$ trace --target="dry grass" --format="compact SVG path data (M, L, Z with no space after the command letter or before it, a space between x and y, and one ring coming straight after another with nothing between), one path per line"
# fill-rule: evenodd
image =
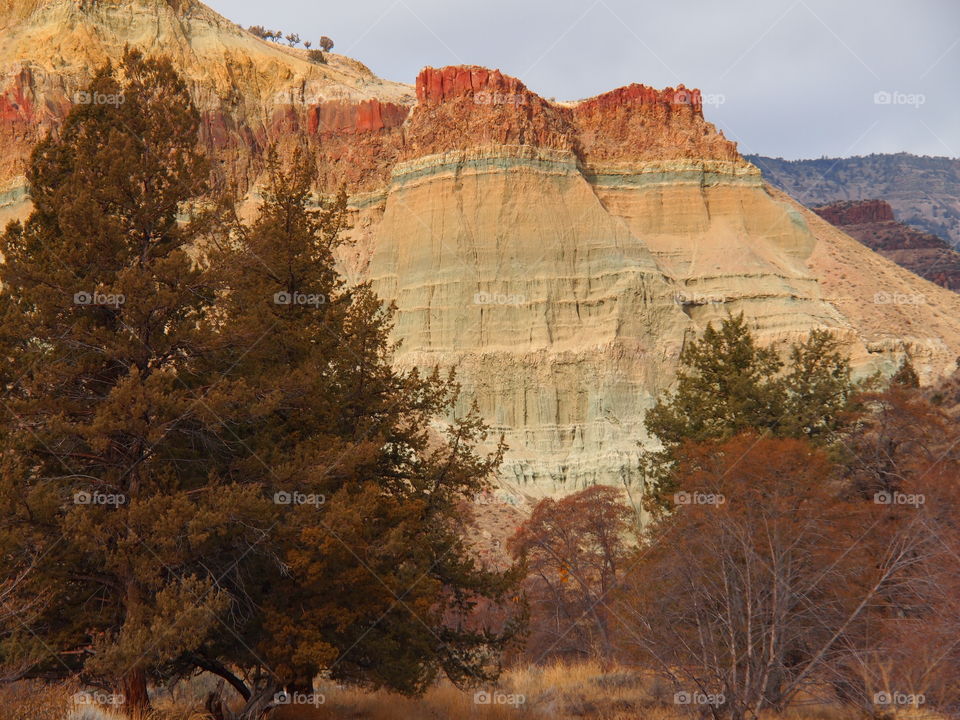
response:
M493 691L494 699L488 703L478 701L487 698L459 690L447 683L432 688L420 699L407 699L385 692L368 692L321 682L316 691L323 697L323 703L315 706L291 705L277 709L271 720L580 720L688 720L697 716L673 705L673 689L650 675L622 668L604 669L599 664L587 662L575 665L560 664L544 667L528 667L507 672ZM0 720L121 720L107 709L74 705L73 698L76 688L68 685L21 684L0 688ZM209 720L200 710L204 696L215 685L210 678L201 677L154 696L155 710L147 720ZM781 716L769 716L763 720L852 720L859 717L855 712L823 705L793 709ZM922 720L905 714L900 720Z

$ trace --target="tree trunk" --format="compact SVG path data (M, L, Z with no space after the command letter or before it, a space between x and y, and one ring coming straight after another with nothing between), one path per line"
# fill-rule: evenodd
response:
M123 696L123 707L125 714L132 718L139 718L144 717L149 709L149 698L147 687L146 675L143 669L138 668L130 671L121 679L120 692Z
M216 690L207 697L206 708L209 714L216 720L261 720L267 712L274 704L274 697L280 688L277 684L271 681L266 682L262 687L253 692L242 708L237 712L232 711L224 697L224 681L221 679Z

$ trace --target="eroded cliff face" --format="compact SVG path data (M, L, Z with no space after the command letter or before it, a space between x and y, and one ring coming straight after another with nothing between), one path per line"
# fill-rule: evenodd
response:
M329 52L326 65L308 61L306 52L258 39L195 0L5 0L0 14L0 145L6 150L0 158L0 214L21 213L24 164L34 143L48 131L55 131L96 69L107 61L117 62L127 46L152 54L168 55L187 83L203 119L203 143L220 158L224 179L252 186L261 171L264 151L274 142L282 149L306 141L323 159L324 182L346 182L352 186L381 186L389 174L390 160L400 146L395 138L415 99L412 86L380 80L359 62Z
M270 143L308 146L317 159L321 188L329 192L345 181L351 194L354 242L342 251L342 267L350 279L369 280L384 299L396 303L397 364L402 367L457 367L464 390L462 409L475 400L485 418L509 443L501 482L528 495L566 493L592 483L636 483L645 412L673 382L683 342L729 313L744 313L761 339L783 349L815 328L826 328L842 340L858 373L893 372L907 354L926 381L950 372L960 351L960 299L885 260L762 181L760 174L703 116L698 90L631 85L581 102L550 102L499 71L476 67L425 68L413 87L381 81L356 62L333 55L328 67L307 62L303 54L255 39L195 2L18 0L19 11L1 16L0 55L10 67L0 105L0 139L8 149L0 171L9 213L24 210L15 177L39 131L57 125L98 58L115 56L126 43L151 51L171 52L204 114L204 141L231 179L247 182L255 203L263 150Z
M371 254L362 271L381 295L398 303L396 335L404 341L396 360L401 366L458 366L467 402L476 400L486 418L511 446L503 470L503 481L532 495L569 492L591 482L636 482L640 444L649 442L642 425L643 414L672 383L683 341L730 313L744 312L762 340L784 348L816 328L827 328L841 339L859 374L894 371L907 353L929 379L953 369L960 325L949 316L958 298L914 277L859 245L789 198L764 184L758 170L703 118L697 91L683 88L660 90L635 85L577 103L549 103L518 81L479 67L425 69L417 79L417 103L404 127L404 148L377 207L357 210ZM878 293L910 304L878 302Z

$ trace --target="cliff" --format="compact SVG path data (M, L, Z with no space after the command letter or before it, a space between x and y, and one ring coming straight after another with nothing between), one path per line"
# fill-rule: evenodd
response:
M744 313L761 340L782 350L814 329L826 329L840 339L859 376L893 372L908 355L926 383L951 372L960 353L960 296L928 283L865 247L775 188L704 118L698 90L631 85L578 102L548 101L516 79L480 66L425 68L412 86L380 80L356 61L331 54L328 66L309 63L304 53L259 40L195 2L18 0L15 11L0 15L0 59L9 71L1 78L0 139L7 151L0 163L0 201L9 216L26 211L21 168L38 134L56 127L93 68L128 45L171 55L203 113L203 141L228 178L245 183L255 204L265 146L306 145L314 155L320 174L318 189L329 192L345 181L351 195L352 241L339 258L348 279L369 281L383 299L396 304L397 366L457 368L464 392L462 409L476 401L484 418L510 445L499 481L526 495L562 493L596 482L637 483L640 446L651 443L643 427L644 413L673 382L683 343L729 313Z

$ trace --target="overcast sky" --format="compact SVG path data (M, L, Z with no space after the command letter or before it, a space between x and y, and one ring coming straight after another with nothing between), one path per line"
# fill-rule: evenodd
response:
M629 0L270 0L205 0L217 11L242 25L260 24L314 40L328 34L336 43L335 51L355 57L384 78L411 83L425 65L476 64L499 68L545 97L578 100L634 81L660 87L681 83L701 89L709 103L704 114L746 153L799 158L906 151L921 154L960 157L960 0Z

